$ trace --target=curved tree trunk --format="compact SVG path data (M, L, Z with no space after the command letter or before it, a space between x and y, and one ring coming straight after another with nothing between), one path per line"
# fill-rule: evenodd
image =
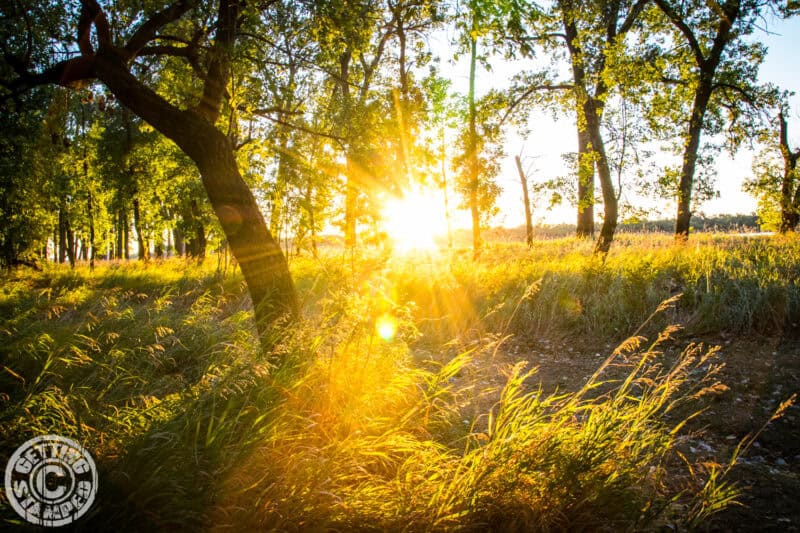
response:
M208 126L202 134L204 147L208 149L201 156L189 154L197 164L202 177L203 184L215 213L219 219L233 254L241 268L249 289L254 307L258 331L262 339L267 339L271 324L286 314L294 315L298 314L298 304L293 282L284 256L278 244L270 233L260 210L249 188L240 175L229 140L215 128Z
M600 112L598 108L600 104L593 99L588 99L584 106L587 128L591 143L590 148L592 152L602 192L604 210L603 221L595 248L595 253L607 254L610 249L618 222L618 202L600 128Z
M194 2L177 2L142 22L123 46L115 44L108 17L98 0L81 0L80 18L77 25L77 55L59 62L36 74L24 72L12 85L13 90L28 89L43 84L57 84L68 87L95 79L103 83L120 103L174 142L197 165L208 197L237 261L241 266L253 303L257 328L263 346L268 349L274 344L270 326L287 315L294 317L298 314L298 305L293 282L284 256L268 229L254 197L238 170L232 142L215 126L230 78L232 57L245 2L241 0L219 0L214 30L206 56L201 95L196 105L188 109L182 109L169 102L132 74L129 66L148 44L157 38L164 26L178 20L194 6Z
M268 229L262 214L250 189L241 177L230 140L198 112L181 110L171 105L149 88L138 81L112 52L97 54L94 63L95 74L114 94L120 102L177 144L197 165L205 189L215 213L220 222L233 254L241 268L247 284L253 304L257 329L265 349L271 348L274 339L270 338L271 325L286 315L294 317L298 315L298 304L294 285L283 253Z

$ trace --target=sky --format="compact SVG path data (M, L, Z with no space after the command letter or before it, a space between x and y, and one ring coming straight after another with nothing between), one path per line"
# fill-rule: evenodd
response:
M543 181L558 176L568 175L570 171L564 164L562 154L577 151L577 141L573 116L564 113L555 120L548 114L534 112L531 117L531 134L524 140L512 134L508 136L505 145L506 156L497 180L503 191L498 201L499 214L492 224L513 227L524 224L521 187L514 159L514 155L521 155L530 181ZM767 19L766 31L758 31L753 37L768 46L768 54L760 69L760 80L800 94L800 74L797 68L797 55L800 51L800 16L788 21L771 18ZM744 147L732 158L724 151L716 159L717 178L716 186L719 196L694 207L695 213L706 215L725 214L748 214L756 212L756 200L742 190L742 182L750 176L753 151ZM453 90L466 94L468 86L468 64L465 57L454 63L444 59L452 56L452 50L445 35L431 42L440 52L442 75L453 80ZM492 62L492 72L478 70L477 93L482 93L494 87L502 88L507 80L516 73L521 62L510 63L498 60ZM549 210L544 206L534 206L534 223L575 223L575 208L565 202L560 206ZM797 146L800 142L800 95L794 95L790 100L792 112L789 122L790 145ZM647 204L657 208L651 218L674 218L675 202L646 200ZM469 218L466 212L453 213L454 224L458 227L469 227ZM596 212L602 210L602 205L597 205Z

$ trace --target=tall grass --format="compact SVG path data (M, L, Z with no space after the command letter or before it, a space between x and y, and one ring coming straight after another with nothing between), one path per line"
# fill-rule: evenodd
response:
M222 278L211 267L174 261L148 265L109 265L92 271L51 268L42 273L19 272L5 279L0 295L2 358L0 362L0 449L5 460L22 441L37 434L56 433L78 439L93 453L101 473L99 498L83 526L96 530L205 529L556 530L636 529L681 524L694 526L732 501L737 491L723 480L724 467L686 463L687 476L672 476L684 421L701 408L702 397L721 389L715 380L714 351L690 344L677 359L664 356L659 347L668 337L656 335L670 320L685 319L695 330L785 328L797 317L797 241L716 241L709 240L678 250L664 243L629 242L599 264L584 256L586 244L574 240L549 243L531 252L513 246L495 247L483 261L373 257L358 264L354 272L331 256L318 262L301 258L292 263L305 308L303 320L284 335L276 354L260 354L241 277ZM610 338L632 333L666 297L684 291L616 350L580 390L545 393L523 362L512 367L499 389L491 386L497 354L505 337L554 333ZM398 328L394 336L382 338L375 324L386 317ZM21 522L5 504L0 515L7 524ZM628 376L613 379L605 370L623 365ZM640 333L657 339L648 345Z
M681 323L691 335L722 332L776 334L800 330L800 239L755 237L737 238L702 233L684 246L675 246L668 235L623 235L604 262L591 255L591 242L572 239L542 241L529 251L518 244L495 244L477 261L472 261L467 253L456 252L456 261L431 259L424 268L407 262L396 265L391 275L399 293L417 305L419 324L425 333L444 339L455 335L502 329L513 315L508 330L519 336L537 337L544 335L580 336L621 341L646 318L660 302L678 293L683 295L675 309L652 324L651 334L671 322ZM515 311L519 296L537 281L540 289Z

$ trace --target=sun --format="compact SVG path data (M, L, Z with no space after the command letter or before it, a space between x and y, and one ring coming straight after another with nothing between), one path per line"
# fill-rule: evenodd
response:
M406 193L402 198L389 200L385 205L382 212L383 228L397 249L405 252L415 250L436 250L435 236L446 234L447 228L443 204L434 191L415 190Z

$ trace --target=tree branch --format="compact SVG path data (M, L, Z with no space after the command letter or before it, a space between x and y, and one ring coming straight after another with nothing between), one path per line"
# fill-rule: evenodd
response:
M665 14L686 38L693 53L698 66L702 67L706 61L702 50L694 34L691 29L681 17L667 2L667 0L654 0L656 4Z
M257 116L264 118L276 124L282 125L314 136L332 139L343 146L346 140L346 138L327 132L315 130L299 124L288 122L273 116L269 113L273 109L265 108L266 113L261 113L261 110L254 110L252 113Z
M23 71L18 78L4 85L11 93L6 96L14 98L27 91L39 86L54 84L66 87L71 87L82 81L95 78L93 57L78 56L55 64L40 72L34 73Z
M83 55L91 55L94 53L90 42L90 32L92 23L95 26L98 42L101 48L112 48L112 43L110 27L106 15L96 0L81 0L81 9L78 27L78 37L79 49Z
M632 7L630 11L620 27L619 26L618 33L620 35L625 34L632 26L648 2L648 0L638 0Z
M137 56L168 55L169 56L191 58L197 56L197 51L195 47L189 46L180 47L168 45L150 45L140 48Z
M219 115L222 100L230 75L230 56L236 37L237 20L243 4L238 0L220 0L218 12L217 25L214 42L209 54L206 72L207 76L204 85L201 99L197 106L197 111L211 123L215 123Z
M506 112L500 120L500 124L503 124L514 109L532 94L539 91L570 90L574 89L574 84L541 84L532 86L527 89L516 99L508 105Z
M136 55L151 41L155 38L158 31L168 24L179 19L185 13L194 6L194 1L188 0L179 0L161 11L156 13L141 25L134 33L125 45L125 49L131 57Z
M740 94L747 102L751 107L757 107L757 103L755 97L748 92L743 88L733 84L721 82L717 82L712 85L712 91L722 88L732 90Z

